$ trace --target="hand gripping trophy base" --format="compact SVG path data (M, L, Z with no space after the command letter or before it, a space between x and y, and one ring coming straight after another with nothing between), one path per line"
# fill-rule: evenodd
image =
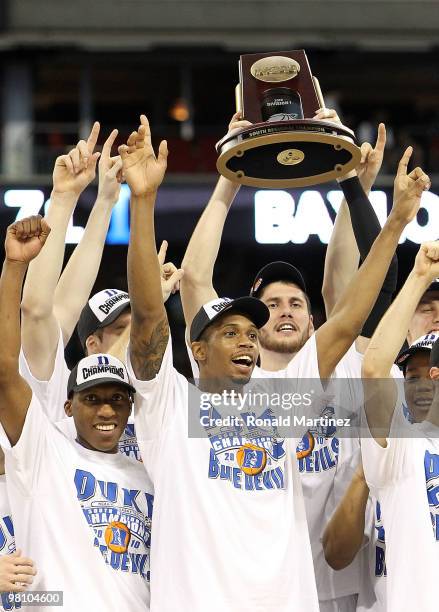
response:
M361 156L360 150L356 143L354 133L347 128L329 122L306 119L302 120L275 121L255 124L245 129L233 130L217 143L216 149L219 154L217 169L225 177L236 183L254 187L274 188L304 187L338 179L344 176L359 164Z

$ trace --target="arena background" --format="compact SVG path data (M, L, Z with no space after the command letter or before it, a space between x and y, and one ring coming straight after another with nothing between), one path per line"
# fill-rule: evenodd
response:
M415 146L414 162L430 173L433 187L406 239L398 249L400 280L404 279L421 240L438 238L439 218L439 80L439 26L437 1L365 0L243 0L239 2L220 0L127 0L111 1L0 0L0 222L2 233L18 215L42 210L50 194L51 171L56 156L69 150L88 131L93 120L102 122L100 143L114 126L119 129L119 145L136 125L141 111L149 115L155 142L167 138L170 151L168 171L157 206L157 237L169 240L169 258L179 265L194 225L216 181L214 143L223 135L234 108L234 88L238 78L238 60L241 53L305 48L314 74L319 78L328 108L336 107L345 124L356 130L360 140L374 138L378 121L385 121L388 131L388 145L374 200L380 213L391 204L393 176L401 152L409 143ZM272 259L290 260L304 271L317 322L324 320L320 294L327 237L335 214L336 183L305 190L273 193L242 188L228 219L215 274L215 285L221 293L234 297L247 292L257 269ZM125 274L128 227L128 192L124 189L113 220L96 288L127 287ZM179 299L177 295L168 301L179 370L188 371L182 343L183 322ZM81 196L68 241L78 240L97 191L95 185ZM75 336L68 348L69 361L74 361L81 353ZM70 254L74 244L67 244L66 257Z

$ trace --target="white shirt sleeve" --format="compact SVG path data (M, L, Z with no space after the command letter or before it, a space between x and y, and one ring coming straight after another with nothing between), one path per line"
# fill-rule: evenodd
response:
M404 415L405 398L402 384L398 382L398 391L389 434L386 447L382 447L371 435L364 435L361 440L361 447L363 464L366 480L369 486L376 494L379 489L396 481L400 478L412 474L413 464L413 450L416 443L415 437L418 425L411 425ZM364 417L366 425L367 419ZM423 437L420 432L419 437Z
M413 451L415 440L412 438L393 438L389 437L385 448L378 444L373 437L364 437L361 442L362 457L364 470L366 481L369 487L374 494L382 488L411 473L413 464Z
M46 381L35 378L28 363L22 348L20 351L19 360L19 369L20 373L29 385L33 393L35 394L44 410L48 409L47 415L52 422L56 422L66 417L64 410L64 403L67 398L67 383L70 372L65 361L64 354L64 346L61 328L59 326L59 335L53 370L49 380Z
M37 396L33 394L28 408L24 425L18 442L13 446L8 445L3 447L5 452L5 470L8 478L13 478L15 486L20 487L26 494L30 494L33 489L37 486L38 478L40 474L38 469L44 449L45 443L49 430L55 430L45 413Z

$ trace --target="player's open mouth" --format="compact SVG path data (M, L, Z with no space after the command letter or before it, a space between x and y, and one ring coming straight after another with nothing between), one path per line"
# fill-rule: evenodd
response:
M414 403L415 403L416 406L421 407L430 407L432 402L433 397L420 397L422 398L417 398Z
M280 325L276 328L277 333L278 332L285 333L291 333L295 331L297 331L296 326L291 323L284 323Z
M246 354L241 354L243 355L239 355L232 358L232 362L237 366L243 369L249 369L253 365L254 361L252 357L250 355Z
M116 428L116 424L112 423L113 424L97 424L93 427L99 431L106 432L112 431Z

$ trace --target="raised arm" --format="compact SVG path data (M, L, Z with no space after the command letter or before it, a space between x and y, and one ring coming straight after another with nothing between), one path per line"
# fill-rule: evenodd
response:
M364 543L365 515L369 492L364 476L362 464L360 463L343 497L327 525L323 534L322 542L326 562L335 570L342 570L352 562Z
M58 324L54 310L54 295L64 260L65 238L68 224L80 194L95 177L96 165L99 153L93 153L99 133L99 124L95 123L87 141L80 141L75 149L68 154L57 158L53 175L53 190L51 196L51 202L46 221L53 229L45 249L41 254L29 267L22 298L22 346L32 372L35 377L47 381L52 373L58 340Z
M99 182L98 195L90 214L81 240L74 250L58 282L54 296L54 314L61 327L63 334L64 344L66 345L72 334L79 318L81 311L89 297L98 273L113 208L119 197L120 190L122 162L119 156L111 158L111 149L117 136L117 130L113 130L105 142L103 146L98 168Z
M0 279L0 332L2 340L2 350L0 354L0 421L12 445L16 444L21 434L32 395L30 388L23 378L19 375L18 362L21 341L20 336L20 300L23 283L29 262L36 257L41 250L50 232L49 225L39 216L34 216L17 222L8 227L5 244L5 250L6 254Z
M397 395L396 385L390 375L390 370L406 337L407 331L410 321L421 298L431 283L439 275L439 242L430 242L422 245L416 257L414 267L398 295L377 327L364 356L362 368L362 375L365 398L365 411L370 432L380 445L386 446Z
M367 377L384 378L389 376L391 368L404 342L411 319L421 298L430 285L439 276L439 241L422 244L416 257L414 266L398 295L380 322L370 342L363 361L363 375Z
M373 242L381 229L375 212L366 195L368 194L375 181L382 164L386 139L385 125L381 123L378 128L377 140L374 148L368 143L362 143L361 148L361 160L357 169L340 181L340 185L346 195L340 207L326 252L322 293L324 299L326 314L329 318L335 304L351 280L358 268L360 251L364 260Z
M383 228L374 243L366 259L335 306L330 319L316 331L316 339L320 377L325 378L330 376L337 364L360 333L381 288L397 246L399 238L404 228L415 216L419 208L422 192L431 185L428 177L419 167L407 175L407 167L411 154L411 147L409 147L400 161L394 187L394 206Z
M162 299L165 304L170 295L176 293L179 289L179 284L183 274L183 270L178 268L171 262L165 262L166 254L168 243L164 240L157 255L161 271L161 277ZM131 325L128 325L114 343L108 348L106 352L114 356L125 363L126 356L126 352L129 342L131 330Z
M186 325L189 328L193 318L201 306L218 296L213 286L213 272L219 249L224 226L228 213L240 186L221 176L210 199L199 220L189 242L182 264L185 273L181 285L181 296ZM240 120L240 113L236 113L233 117L229 126L229 130L246 127L251 125L248 121Z
M130 359L136 377L141 380L150 380L156 375L160 367L169 336L169 329L166 311L163 303L159 262L156 251L154 223L154 207L158 188L163 180L167 164L167 141L161 141L157 158L152 147L150 130L147 118L142 114L140 127L130 135L126 145L118 147L122 159L124 176L131 190L131 200L130 204L131 220L130 240L128 251L128 283L131 305Z

